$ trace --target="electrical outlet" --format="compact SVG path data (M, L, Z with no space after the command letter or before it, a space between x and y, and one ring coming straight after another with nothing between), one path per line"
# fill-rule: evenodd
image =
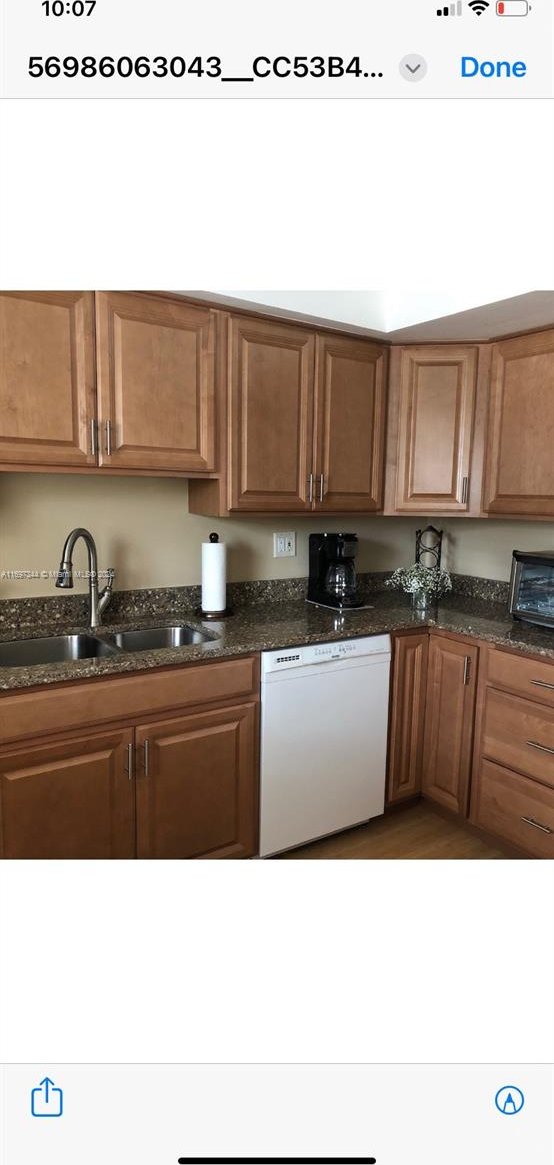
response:
M296 557L296 532L285 532L283 533L274 533L273 538L273 558L288 557Z

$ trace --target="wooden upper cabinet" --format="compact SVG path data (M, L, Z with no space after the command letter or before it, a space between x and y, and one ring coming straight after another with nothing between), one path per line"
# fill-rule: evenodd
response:
M75 466L94 465L93 426L96 415L94 348L94 299L92 293L72 292L1 292L0 297L0 463L22 467Z
M96 294L97 364L99 407L99 464L113 468L146 469L180 473L210 471L215 469L215 313L209 309L154 297L110 292Z
M399 376L398 445L395 500L395 512L467 512L469 507L471 461L478 352L477 347L441 345L428 345L402 349Z
M424 795L460 814L467 813L471 765L478 656L478 648L467 643L431 635L428 660L426 714L422 790Z
M309 475L311 471L313 424L314 335L301 329L263 320L231 317L229 333L230 445L229 454L230 494L229 509L252 511L302 511L310 508Z
M501 342L493 345L493 353L485 483L483 508L490 513L537 516L554 516L554 329Z
M316 349L316 402L315 411L314 496L317 510L342 512L359 510L366 512L382 509L383 476L384 466L386 349L379 345L319 334Z

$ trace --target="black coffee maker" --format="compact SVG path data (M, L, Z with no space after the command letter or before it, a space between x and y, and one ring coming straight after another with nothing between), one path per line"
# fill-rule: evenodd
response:
M357 593L356 573L354 564L358 541L357 535L350 533L315 533L309 535L309 579L307 601L338 609L355 608L363 605L363 600Z

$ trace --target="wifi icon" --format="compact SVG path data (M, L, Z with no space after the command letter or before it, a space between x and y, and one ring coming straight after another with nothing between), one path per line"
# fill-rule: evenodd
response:
M468 6L475 14L479 16L483 14L487 9L490 5L488 0L469 0Z

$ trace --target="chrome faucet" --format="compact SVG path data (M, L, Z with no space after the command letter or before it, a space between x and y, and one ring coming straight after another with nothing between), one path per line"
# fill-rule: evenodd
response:
M83 528L76 528L68 535L63 548L62 557L55 585L59 588L66 589L73 589L73 569L72 556L75 544L79 538L83 539L87 547L89 568L90 627L94 630L99 624L101 615L111 600L115 571L112 567L107 570L108 580L107 584L99 594L98 589L97 551L94 540L89 531Z

